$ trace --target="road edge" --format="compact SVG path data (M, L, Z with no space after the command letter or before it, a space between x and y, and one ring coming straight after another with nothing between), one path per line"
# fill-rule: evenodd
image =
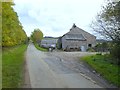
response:
M27 63L26 59L27 60L26 58L27 52L26 50L25 54L24 58L25 57L24 61L24 65L23 76L23 81L22 88L31 88L30 78L28 69L27 65L28 67Z

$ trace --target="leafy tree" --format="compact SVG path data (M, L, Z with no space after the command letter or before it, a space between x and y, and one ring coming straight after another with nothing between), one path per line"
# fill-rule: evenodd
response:
M1 4L2 6L1 1L1 0L0 1L0 48L2 45L2 23L1 25L2 21L2 9Z
M20 22L19 21L17 13L13 10L12 6L15 5L11 2L2 2L2 46L12 46L20 44L25 42L27 38L27 36L24 30L23 29L23 28Z
M120 50L120 1L118 2L114 2L110 0L108 0L107 5L102 8L102 10L97 16L94 22L92 22L91 26L93 29L95 31L102 35L108 39L110 39L114 42L111 44L113 44L111 48L111 55L114 57L120 62L120 53L118 56L118 54Z
M41 41L43 38L43 34L41 30L39 29L34 29L34 30L31 35L32 40L37 43L41 42Z

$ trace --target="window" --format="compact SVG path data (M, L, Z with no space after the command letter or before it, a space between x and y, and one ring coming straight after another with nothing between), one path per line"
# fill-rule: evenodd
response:
M88 44L88 47L92 47L92 44Z

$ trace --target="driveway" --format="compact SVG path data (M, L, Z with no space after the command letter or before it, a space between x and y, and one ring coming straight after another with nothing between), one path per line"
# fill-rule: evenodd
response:
M79 57L86 55L90 55L95 53L81 52L55 52L57 51L51 52L42 52L36 49L33 44L29 44L28 48L27 49L26 58L27 68L29 73L31 88L97 88L108 87L112 87L106 81L101 78L99 74L96 73L91 69L83 62L79 60Z

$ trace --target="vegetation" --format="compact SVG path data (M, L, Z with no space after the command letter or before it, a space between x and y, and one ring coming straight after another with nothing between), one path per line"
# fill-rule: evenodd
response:
M38 50L47 52L48 50L49 49L41 47L36 43L34 43L35 46Z
M39 29L34 29L34 30L31 35L31 39L33 42L36 48L41 51L48 51L48 49L44 48L39 45L40 44L42 39L43 39L43 34L41 30Z
M43 34L41 30L39 29L34 29L33 33L32 31L31 39L32 39L34 43L40 43L43 38Z
M2 12L2 6L1 8L2 5L1 0L0 1L0 71L3 71L2 70L2 47L1 49L2 45L2 23L1 25L2 21L2 14L1 16ZM0 90L2 87L2 73L0 72Z
M1 25L2 21L2 14L1 16L2 12L1 4L2 6L1 1L1 0L0 1L0 48L2 45L2 41L1 43L2 39L2 23Z
M115 60L111 60L113 59L109 57L111 56L107 55L96 54L96 55L91 56L87 56L80 58L86 62L92 67L101 75L111 83L112 83L117 86L120 86L120 71L119 73L120 66L116 65L116 63L112 62Z
M92 48L88 48L87 51L90 52L94 52L96 51Z
M105 6L103 6L102 10L97 16L94 22L92 22L91 26L93 29L93 30L97 32L103 36L107 38L105 39L110 39L112 40L112 44L110 48L110 54L116 59L117 59L119 65L120 63L120 55L118 54L120 50L120 1L116 2L113 2L116 0L108 0L107 3L107 5Z
M17 88L21 86L23 78L23 70L24 66L23 68L24 62L24 53L27 47L27 45L23 44L27 42L27 36L20 22L19 21L17 13L15 12L12 6L15 4L12 2L2 2L1 5L2 5L1 10L2 8L2 16L1 15L0 20L2 23L2 27L0 24L0 28L3 28L2 29L2 30L0 29L0 35L1 33L2 35L0 37L2 38L2 42L0 42L0 46L4 47L2 49L3 52L2 55L2 87L5 88ZM0 54L1 56L1 51ZM2 21L1 19L2 18Z
M0 29L0 33L2 33L2 36L0 36L2 38L2 42L0 42L0 46L2 46L2 52L3 50L2 57L2 87L5 88L16 88L20 87L20 86L22 82L23 76L22 77L23 73L24 57L24 53L27 47L28 46L24 44L26 43L28 39L26 34L20 22L19 21L17 13L15 12L13 8L14 4L13 2L2 2L2 8L1 6L2 12L2 16L1 18L0 16L0 20L2 23L2 26L0 26L1 29L2 27L2 30ZM1 20L2 17L2 21Z
M120 45L116 44L113 44L112 49L110 53L112 57L114 57L118 65L120 65Z
M109 51L110 46L111 47L109 42L105 41L107 42L104 42L96 44L95 48L94 46L95 51L100 52L104 52Z
M2 61L2 87L5 88L16 88L20 87L23 81L22 82L23 78L23 74L24 62L24 53L27 47L27 45L23 44L24 45L20 45L15 47L3 48Z
M2 89L2 56L1 47L0 50L0 89Z
M93 29L94 30L100 34L107 38L112 39L112 40L117 42L120 41L120 31L119 33L120 29L120 1L115 3L115 2L112 1L114 0L110 1L112 0L108 0L107 5L105 6L103 6L102 10L97 16L95 21L93 22L92 22L91 26Z
M17 13L13 10L12 6L15 5L11 2L9 2L5 3L7 2L2 2L2 46L4 47L9 46L13 46L26 42L27 38L27 36L24 30L23 29L23 28L20 22L19 21Z

